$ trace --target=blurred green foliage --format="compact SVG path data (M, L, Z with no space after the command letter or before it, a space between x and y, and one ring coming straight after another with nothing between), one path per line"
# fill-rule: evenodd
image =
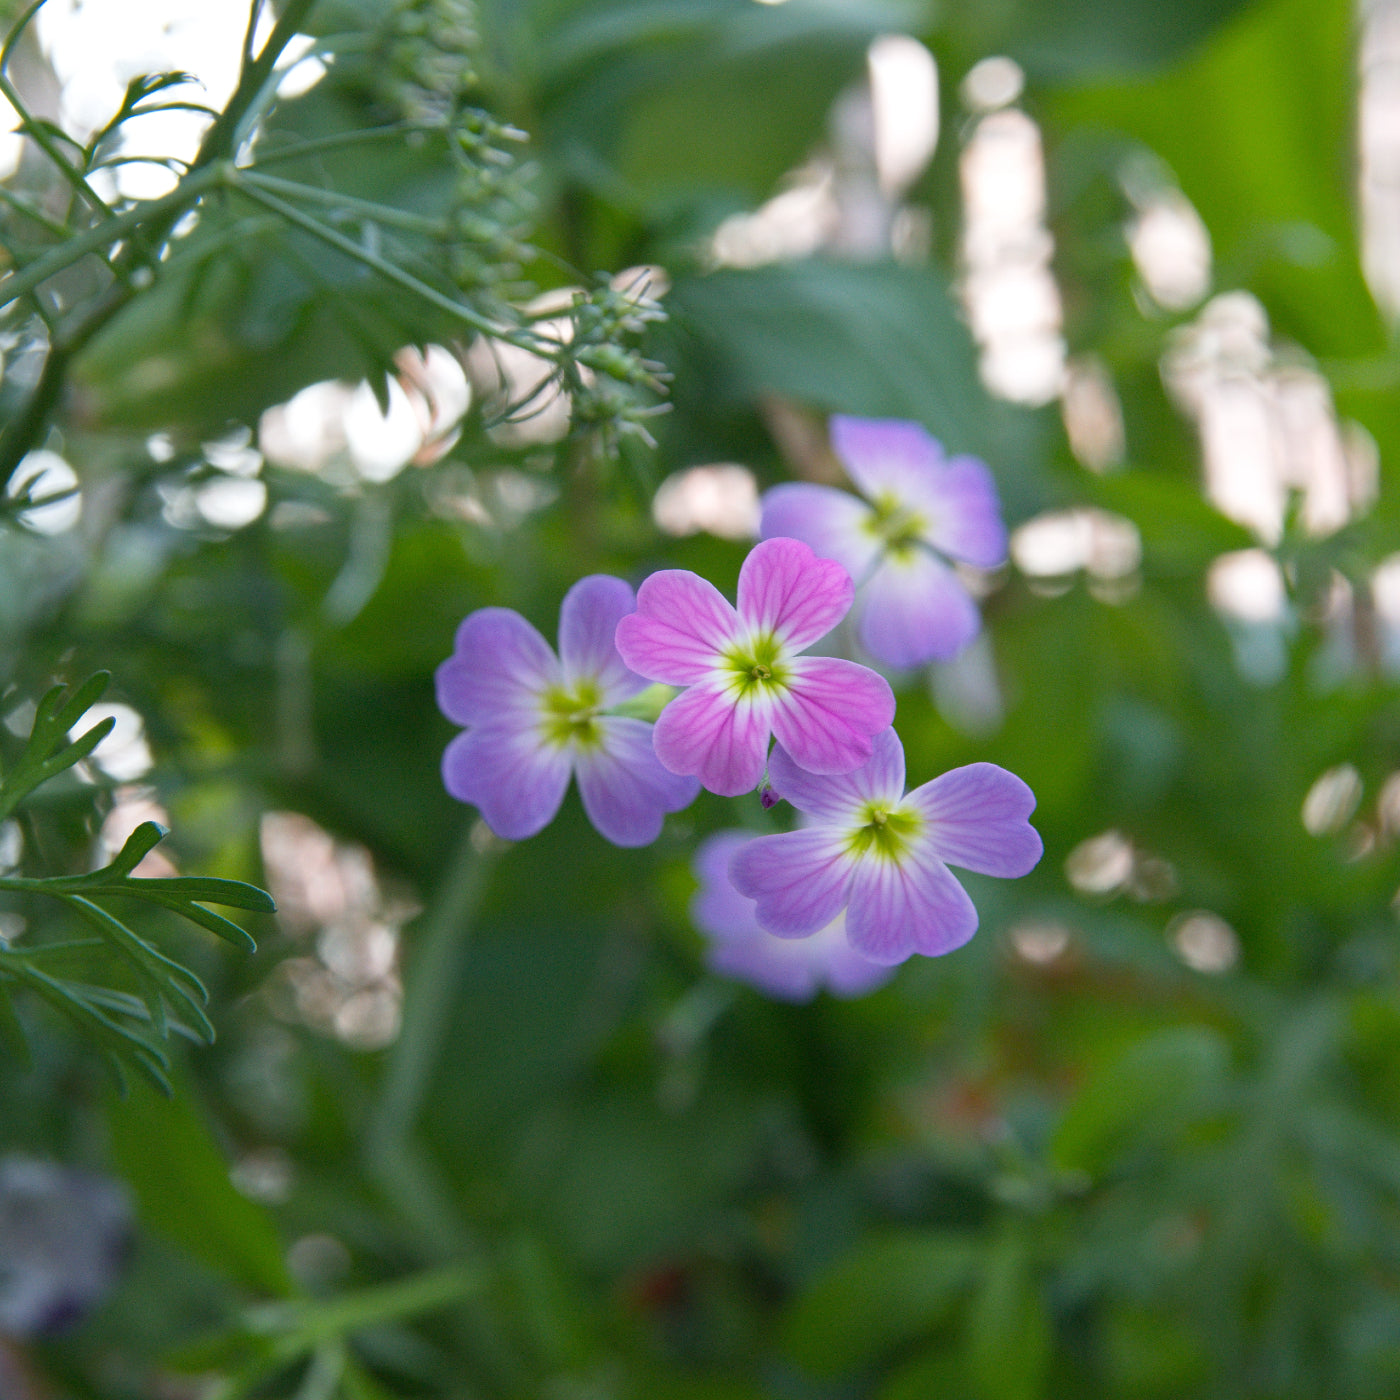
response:
M1400 1386L1400 1025L1395 818L1378 799L1400 762L1400 714L1368 582L1400 536L1394 336L1362 279L1355 215L1356 16L1343 0L916 4L890 0L478 0L326 0L282 8L335 59L308 93L263 108L251 167L198 166L199 224L179 239L147 209L156 244L101 238L52 285L63 299L10 306L0 407L12 459L47 445L78 469L84 515L69 532L36 533L14 499L0 525L0 658L6 776L27 704L102 667L144 720L175 863L192 876L276 884L258 839L266 812L302 813L337 841L342 871L367 851L383 898L364 918L402 925L402 1028L370 1049L333 1035L297 991L330 975L335 915L250 919L255 956L162 922L158 945L207 987L216 1043L175 1054L174 1099L113 1091L91 1046L0 970L33 1059L0 1058L0 1146L109 1170L133 1191L142 1239L119 1289L74 1332L23 1348L34 1396L437 1396L644 1400L1089 1400L1246 1396L1382 1400ZM700 462L743 461L766 486L814 466L802 435L830 411L911 418L992 465L1013 527L1050 508L1097 505L1134 523L1144 550L1132 587L1107 597L1081 572L1046 586L1010 569L984 606L1005 715L975 734L948 721L924 676L899 678L899 725L914 781L975 759L1001 762L1031 783L1047 856L1024 882L968 881L983 917L976 940L860 1001L783 1006L709 976L686 912L696 837L760 817L755 804L705 797L640 852L606 847L573 798L534 841L503 849L442 791L432 672L473 607L513 606L550 634L562 594L580 574L686 566L732 588L743 545L659 534L648 507L662 477ZM1210 230L1215 289L1257 296L1287 354L1327 373L1339 413L1370 433L1383 468L1375 507L1325 540L1290 524L1281 543L1294 621L1272 674L1240 665L1251 640L1207 603L1206 570L1253 537L1203 501L1196 434L1162 387L1161 358L1196 311L1164 312L1138 286L1125 236L1130 165L1181 189ZM1050 224L1071 352L1098 358L1122 399L1127 466L1102 476L1077 464L1056 411L1012 408L985 393L957 296L962 77L991 53L1017 57L1046 150ZM264 464L267 508L239 529L179 509L219 475L215 449L307 383L368 377L381 396L402 344L468 345L483 324L545 352L577 407L567 436L533 443L499 432L507 405L480 387L455 443L384 483ZM939 60L943 138L909 198L931 230L926 257L810 260L714 270L703 251L722 218L755 207L829 138L828 113L884 32L916 34ZM23 811L17 879L85 872L119 782L93 769L40 788ZM7 202L1 223L10 278L99 225L36 149L5 188L58 228ZM1067 879L1067 858L1110 830L1129 842L1142 877L1088 893ZM1239 958L1213 973L1186 965L1172 939L1201 910L1233 929ZM66 935L38 897L0 894L12 959ZM607 275L654 262L669 273L665 325L642 325ZM1315 836L1299 816L1318 777L1351 764L1361 804ZM1343 650L1322 604L1336 574L1352 584L1358 627ZM538 339L561 310L574 316L573 345Z

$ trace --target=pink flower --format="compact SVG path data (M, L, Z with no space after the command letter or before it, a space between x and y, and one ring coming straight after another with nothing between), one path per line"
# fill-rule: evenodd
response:
M854 624L862 647L877 660L889 666L910 667L953 657L976 636L981 624L978 607L946 560L960 560L985 569L1005 561L1006 539L993 478L983 462L967 455L946 459L940 445L917 423L836 416L830 422L831 443L863 499L836 488L804 483L783 484L764 493L760 535L801 538L823 556L839 561L859 584Z
M877 736L871 761L851 774L834 777L805 773L780 746L771 755L770 772L775 791L808 817L809 824L794 832L754 838L733 856L729 872L736 891L755 902L757 923L777 936L801 938L822 930L844 910L847 936L854 949L872 962L895 964L916 953L934 956L952 951L970 939L979 924L976 909L948 865L1007 879L1027 874L1040 859L1043 844L1028 820L1036 801L1026 783L995 764L979 763L954 769L906 794L904 754L898 736L891 729Z
M665 570L646 578L637 595L637 610L619 621L615 643L624 663L639 675L686 689L662 711L653 735L657 758L672 773L698 776L707 789L729 797L753 790L762 776L771 735L775 735L796 763L813 773L840 774L858 767L870 757L872 738L891 724L896 703L887 681L868 669L845 660L799 655L840 622L852 604L854 586L845 569L792 539L773 539L755 546L740 569L737 612L709 582L686 570Z
M559 658L532 625L512 609L484 608L470 614L459 627L453 655L436 671L437 703L447 718L469 727L449 744L443 759L443 783L454 797L477 806L495 834L514 841L532 836L554 819L572 775L576 775L585 812L602 835L619 847L647 845L658 836L665 814L687 806L699 790L695 782L662 768L653 750L649 723L610 712L645 688L645 682L625 667L612 642L618 621L634 607L633 591L622 579L593 574L574 583L561 604Z

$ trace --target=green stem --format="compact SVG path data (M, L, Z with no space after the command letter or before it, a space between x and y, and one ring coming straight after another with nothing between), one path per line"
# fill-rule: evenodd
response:
M30 114L22 97L4 72L0 68L0 92L14 109L20 120L20 130L35 141L58 169L69 184L95 211L104 216L110 216L113 211L92 188L84 176L58 147L51 136Z
M293 145L273 150L255 149L252 164L241 168L245 170L260 170L270 165L303 159L308 156L370 144L385 140L398 140L414 132L444 132L447 128L440 122L406 121L361 131L341 132L297 142Z
M484 1281L479 1271L459 1264L425 1272L405 1279L323 1301L271 1304L251 1310L246 1317L246 1329L255 1335L280 1336L281 1345L293 1356L364 1328L433 1310L478 1290Z
M149 222L173 216L172 221L211 189L228 179L227 171L221 167L207 167L186 177L168 194L157 199L143 202L99 222L0 282L0 310L32 292L46 280L85 257L122 240Z
M277 197L244 181L236 180L234 188L244 197L279 215L289 223L372 270L385 279L450 315L480 333L518 343L538 354L544 341L496 323L462 303L438 291L411 274L364 248L349 238Z
M352 215L358 215L389 227L393 227L435 238L442 238L450 232L446 222L327 189L262 174L254 169L240 169L237 184L243 187L253 185L273 195L281 195Z
M239 128L246 114L251 110L272 74L278 59L288 43L299 32L302 22L316 0L287 0L271 35L256 59L249 59L249 49L245 48L238 84L226 107L206 134L193 165L195 170L235 157L239 143ZM254 0L255 10L260 0Z
M484 897L494 859L471 838L475 821L468 821L429 912L421 924L407 981L402 1028L391 1052L380 1099L370 1123L366 1141L367 1165L439 1253L459 1249L464 1245L448 1193L439 1185L430 1164L411 1138L423 1100L440 1055L474 919Z

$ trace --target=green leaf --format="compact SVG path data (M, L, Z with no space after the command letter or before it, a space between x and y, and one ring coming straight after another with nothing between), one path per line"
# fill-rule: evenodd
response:
M70 744L61 748L69 732L105 690L110 676L105 672L97 672L69 695L64 685L53 686L39 701L29 737L14 768L0 783L0 820L6 818L32 790L57 773L86 757L112 730L116 721L111 718L101 721Z
M0 977L0 1037L9 1053L26 1069L32 1067L32 1056L26 1035L16 1012L6 981Z
M896 416L921 420L951 451L986 450L992 414L976 376L972 342L953 308L944 279L932 270L889 264L846 264L816 259L741 271L723 271L679 281L666 302L678 331L694 336L716 361L715 381L705 389L731 399L752 401L764 393L777 393L825 409L873 417ZM686 386L676 385L678 402Z
M978 34L981 53L1008 53L1037 80L1083 81L1086 77L1116 75L1162 66L1193 48L1242 9L1250 0L1166 0L1148 5L1139 0L1058 0L1050 6L1033 0L1013 0L1009 6L970 7L971 15L950 14L949 27L964 26Z
M187 919L244 951L256 952L256 941L239 925L221 915L188 900L154 891L143 891L138 896L168 909Z
M923 1231L870 1236L825 1272L799 1296L783 1327L784 1350L806 1370L817 1376L840 1376L867 1366L900 1345L929 1331L947 1316L966 1291L978 1265L980 1245L971 1236Z
M1037 1400L1043 1393L1053 1340L1052 1328L1040 1284L1032 1264L1027 1244L1020 1236L1009 1231L994 1243L988 1258L982 1285L970 1311L967 1345L970 1371L975 1380L980 1400Z
M112 862L101 872L128 876L137 864L167 836L170 829L155 821L145 821L136 827Z
M284 1260L281 1241L265 1210L235 1191L229 1180L229 1166L195 1107L189 1085L182 1085L180 1096L166 1101L137 1090L126 1101L110 1103L108 1113L114 1161L134 1192L143 1221L219 1273L258 1293L288 1296L294 1291Z
M1222 1088L1230 1065L1229 1047L1215 1030L1199 1026L1177 1026L1150 1035L1134 1043L1109 1064L1097 1067L1071 1102L1051 1141L1051 1158L1061 1169L1100 1174L1121 1154L1144 1141L1152 1141L1173 1130L1185 1116L1210 1102L1211 1093Z

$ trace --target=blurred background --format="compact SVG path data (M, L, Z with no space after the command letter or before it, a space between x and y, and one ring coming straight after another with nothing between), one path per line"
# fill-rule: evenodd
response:
M1350 0L315 0L51 0L12 23L0 109L0 713L0 774L12 767L46 688L108 669L111 736L0 824L0 1021L0 1398L442 1397L602 1400L1150 1400L1154 1397L1388 1397L1400 1392L1400 486L1400 3ZM911 784L970 761L1000 762L1032 785L1046 857L1024 881L969 878L982 930L953 956L912 960L868 996L786 1003L713 971L690 913L695 845L711 831L766 823L756 800L703 796L643 851L608 847L571 796L540 837L507 846L443 792L432 674L472 608L516 607L553 639L560 597L580 574L691 567L731 592L769 485L842 479L824 430L833 413L911 419L992 467L1012 538L1006 567L969 576L986 625L959 658L893 677ZM137 873L247 879L274 894L277 914L235 914L259 944L247 954L149 910L132 924L208 986L214 1045L167 1045L170 1098L147 1083L19 972L41 954L74 997L151 1036L129 975L72 942L71 910L13 882L95 868L149 819L173 829Z

